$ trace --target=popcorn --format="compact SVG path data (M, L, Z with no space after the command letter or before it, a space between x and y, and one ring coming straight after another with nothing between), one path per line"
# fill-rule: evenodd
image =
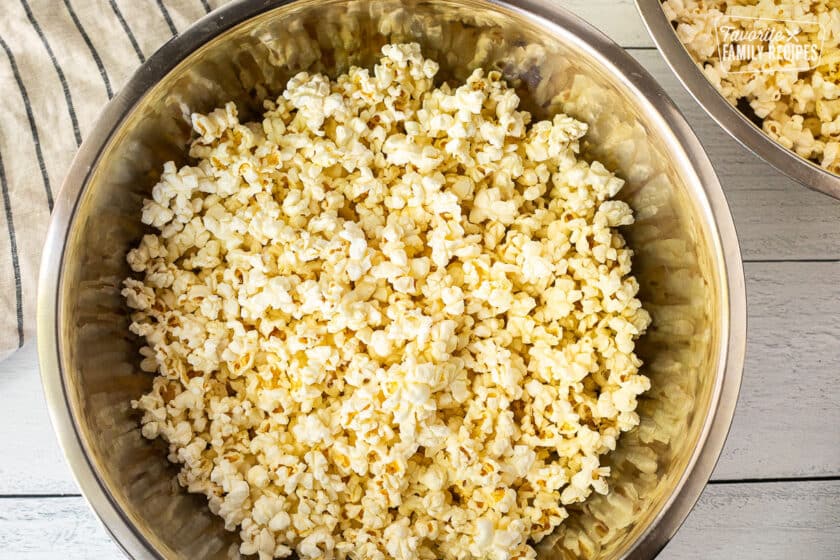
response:
M835 121L840 94L838 57L840 53L840 8L834 0L784 1L757 0L743 4L719 0L664 0L662 6L667 17L676 27L676 32L701 70L724 97L733 105L745 100L759 119L765 133L783 146L835 173L840 173L840 155L834 146L840 138L840 125ZM716 28L724 22L738 31L750 31L757 21L761 21L761 29L767 33L791 34L809 45L820 47L820 57L816 67L802 70L767 67L773 63L756 57L748 60L720 60Z
M636 297L639 285L630 274L630 251L616 228L634 221L629 205L611 199L624 184L599 163L585 163L577 153L587 126L562 114L534 125L498 72L474 71L464 86L432 86L438 64L423 58L418 45L387 45L373 72L355 67L335 81L302 72L292 78L282 96L266 105L262 123L240 124L235 104L192 118L196 137L189 152L197 164L180 168L169 162L143 209L142 220L159 233L145 236L126 258L138 278L126 279L122 293L132 311L131 331L145 338L141 368L157 372L151 391L135 400L145 438L163 438L169 445L169 459L182 465L178 480L188 491L206 495L211 510L241 536L240 552L265 560L296 555L301 558L535 558L534 544L556 529L568 515L564 506L608 490L609 469L601 466L600 455L615 448L617 435L638 425L637 397L651 386L639 372L633 344L651 321Z

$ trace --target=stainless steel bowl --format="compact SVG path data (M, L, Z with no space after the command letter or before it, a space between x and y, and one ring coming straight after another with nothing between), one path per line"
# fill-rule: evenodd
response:
M663 12L661 0L636 0L636 5L644 23L663 57L683 85L706 112L725 130L740 143L781 172L809 188L840 199L840 175L835 174L802 157L773 140L739 110L726 100L703 74L677 36L672 25Z
M664 92L629 55L596 31L550 1L520 0L515 2L310 0L289 3L241 0L210 14L150 57L111 103L77 154L57 201L43 257L38 298L38 341L43 382L56 431L82 491L117 542L133 558L226 558L236 540L208 510L204 499L178 489L160 443L143 440L128 402L148 389L152 378L138 369L138 341L128 333L127 313L119 294L121 280L129 274L124 253L143 234L138 212L166 160L183 161L190 134L189 111L207 111L231 99L240 103L246 116L263 96L279 93L290 75L302 69L339 73L352 63L370 65L385 41L419 41L429 56L439 61L445 77L463 78L473 66L497 67L516 84L527 107L540 117L562 110L589 123L586 156L599 158L628 181L620 195L634 207L638 222L624 231L634 249L642 299L655 321L638 348L654 387L640 402L641 427L625 435L612 456L612 493L591 499L575 511L564 529L542 543L542 557L652 558L676 531L699 496L721 451L733 414L744 358L746 325L744 279L735 230L721 188L700 143Z

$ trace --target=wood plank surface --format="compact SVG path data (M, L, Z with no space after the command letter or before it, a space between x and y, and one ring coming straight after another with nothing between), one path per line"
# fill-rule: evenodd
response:
M837 507L840 497L840 481L709 485L685 524L660 556L660 560L785 560L805 558L809 560L835 560L840 546L840 512ZM18 560L53 560L57 558L90 559L115 559L121 557L119 549L111 540L81 497L56 498L0 498L0 550L3 557Z
M726 446L713 478L719 480L840 475L840 394L836 389L840 364L840 286L840 262L807 262L803 263L746 263L749 322L747 361L735 420ZM77 491L59 450L49 422L41 390L34 345L30 345L0 364L0 440L10 443L14 452L0 454L0 494L73 493Z
M596 27L603 33L620 45L627 48L641 47L652 48L654 44L643 24L633 0L557 0L559 4Z
M9 451L0 454L0 494L61 494L78 492L55 436L47 410L41 384L37 361L36 344L32 341L0 364L0 440L7 443Z
M722 456L714 473L713 479L745 479L840 475L840 393L837 389L840 370L840 262L809 263L747 263L748 339L746 363L734 422Z
M657 560L837 560L840 547L840 481L799 482L709 485L685 523Z
M61 497L0 498L0 557L18 560L88 559L107 560L125 558L82 497Z

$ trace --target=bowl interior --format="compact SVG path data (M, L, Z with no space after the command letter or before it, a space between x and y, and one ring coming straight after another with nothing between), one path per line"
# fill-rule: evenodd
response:
M247 118L265 97L281 92L288 78L299 70L321 71L334 76L352 65L372 66L385 42L418 41L427 56L440 62L443 77L463 79L473 67L499 68L518 88L526 107L541 118L562 110L590 124L585 155L599 159L628 181L620 196L634 207L638 221L624 231L636 253L634 262L644 304L654 317L653 325L638 347L653 388L640 402L641 426L622 437L618 450L610 456L612 493L586 501L557 534L542 543L543 558L622 557L664 512L690 466L695 449L704 433L723 367L728 316L726 285L718 236L695 163L654 106L602 55L574 34L573 26L527 14L524 10L471 1L376 2L337 0L328 2L302 1L268 9L259 2L246 3L254 16L228 30L224 17L242 17L235 5L212 15L191 32L217 36L177 61L152 58L150 67L176 65L161 79L147 79L141 71L128 88L144 87L143 95L128 93L118 98L126 110L87 177L67 230L57 293L59 357L65 390L80 442L102 487L150 552L131 551L134 555L173 558L227 558L236 540L208 510L203 497L188 495L174 483L175 467L167 463L163 444L142 439L130 401L151 386L151 376L139 370L138 340L128 332L127 311L119 294L121 281L129 274L124 254L145 233L139 219L143 197L148 196L165 161L186 162L185 148L190 138L189 114L235 100ZM519 5L533 12L558 14L557 9L538 2Z

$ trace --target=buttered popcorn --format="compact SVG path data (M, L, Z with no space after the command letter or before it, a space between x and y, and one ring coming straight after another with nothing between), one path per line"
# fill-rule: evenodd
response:
M297 74L277 101L266 103L263 122L240 124L235 104L193 118L192 166L168 164L143 209L142 221L156 229L127 255L138 279L126 279L123 294L133 311L131 330L146 339L141 367L156 374L152 389L132 404L142 412L142 435L169 443L169 460L182 465L178 480L188 491L207 495L210 509L241 535L241 552L265 559L285 557L375 559L535 558L533 546L567 518L565 506L608 491L609 468L599 462L623 432L638 425L636 397L649 388L633 346L651 321L636 297L638 286L631 273L631 253L616 228L634 221L628 205L611 199L623 184L604 167L578 158L578 143L587 126L562 114L535 124L497 72L474 71L464 85L434 87L437 63L422 57L418 44L386 45L373 72L356 67L333 82L321 75Z
M677 34L704 74L733 106L741 100L746 101L768 135L785 147L835 173L840 174L840 4L835 0L664 0L663 7L666 15L676 27ZM807 69L797 70L809 65L799 61L782 61L757 57L722 60L719 46L720 28L725 25L737 32L777 33L781 37L793 37L801 45L818 49L819 59Z

